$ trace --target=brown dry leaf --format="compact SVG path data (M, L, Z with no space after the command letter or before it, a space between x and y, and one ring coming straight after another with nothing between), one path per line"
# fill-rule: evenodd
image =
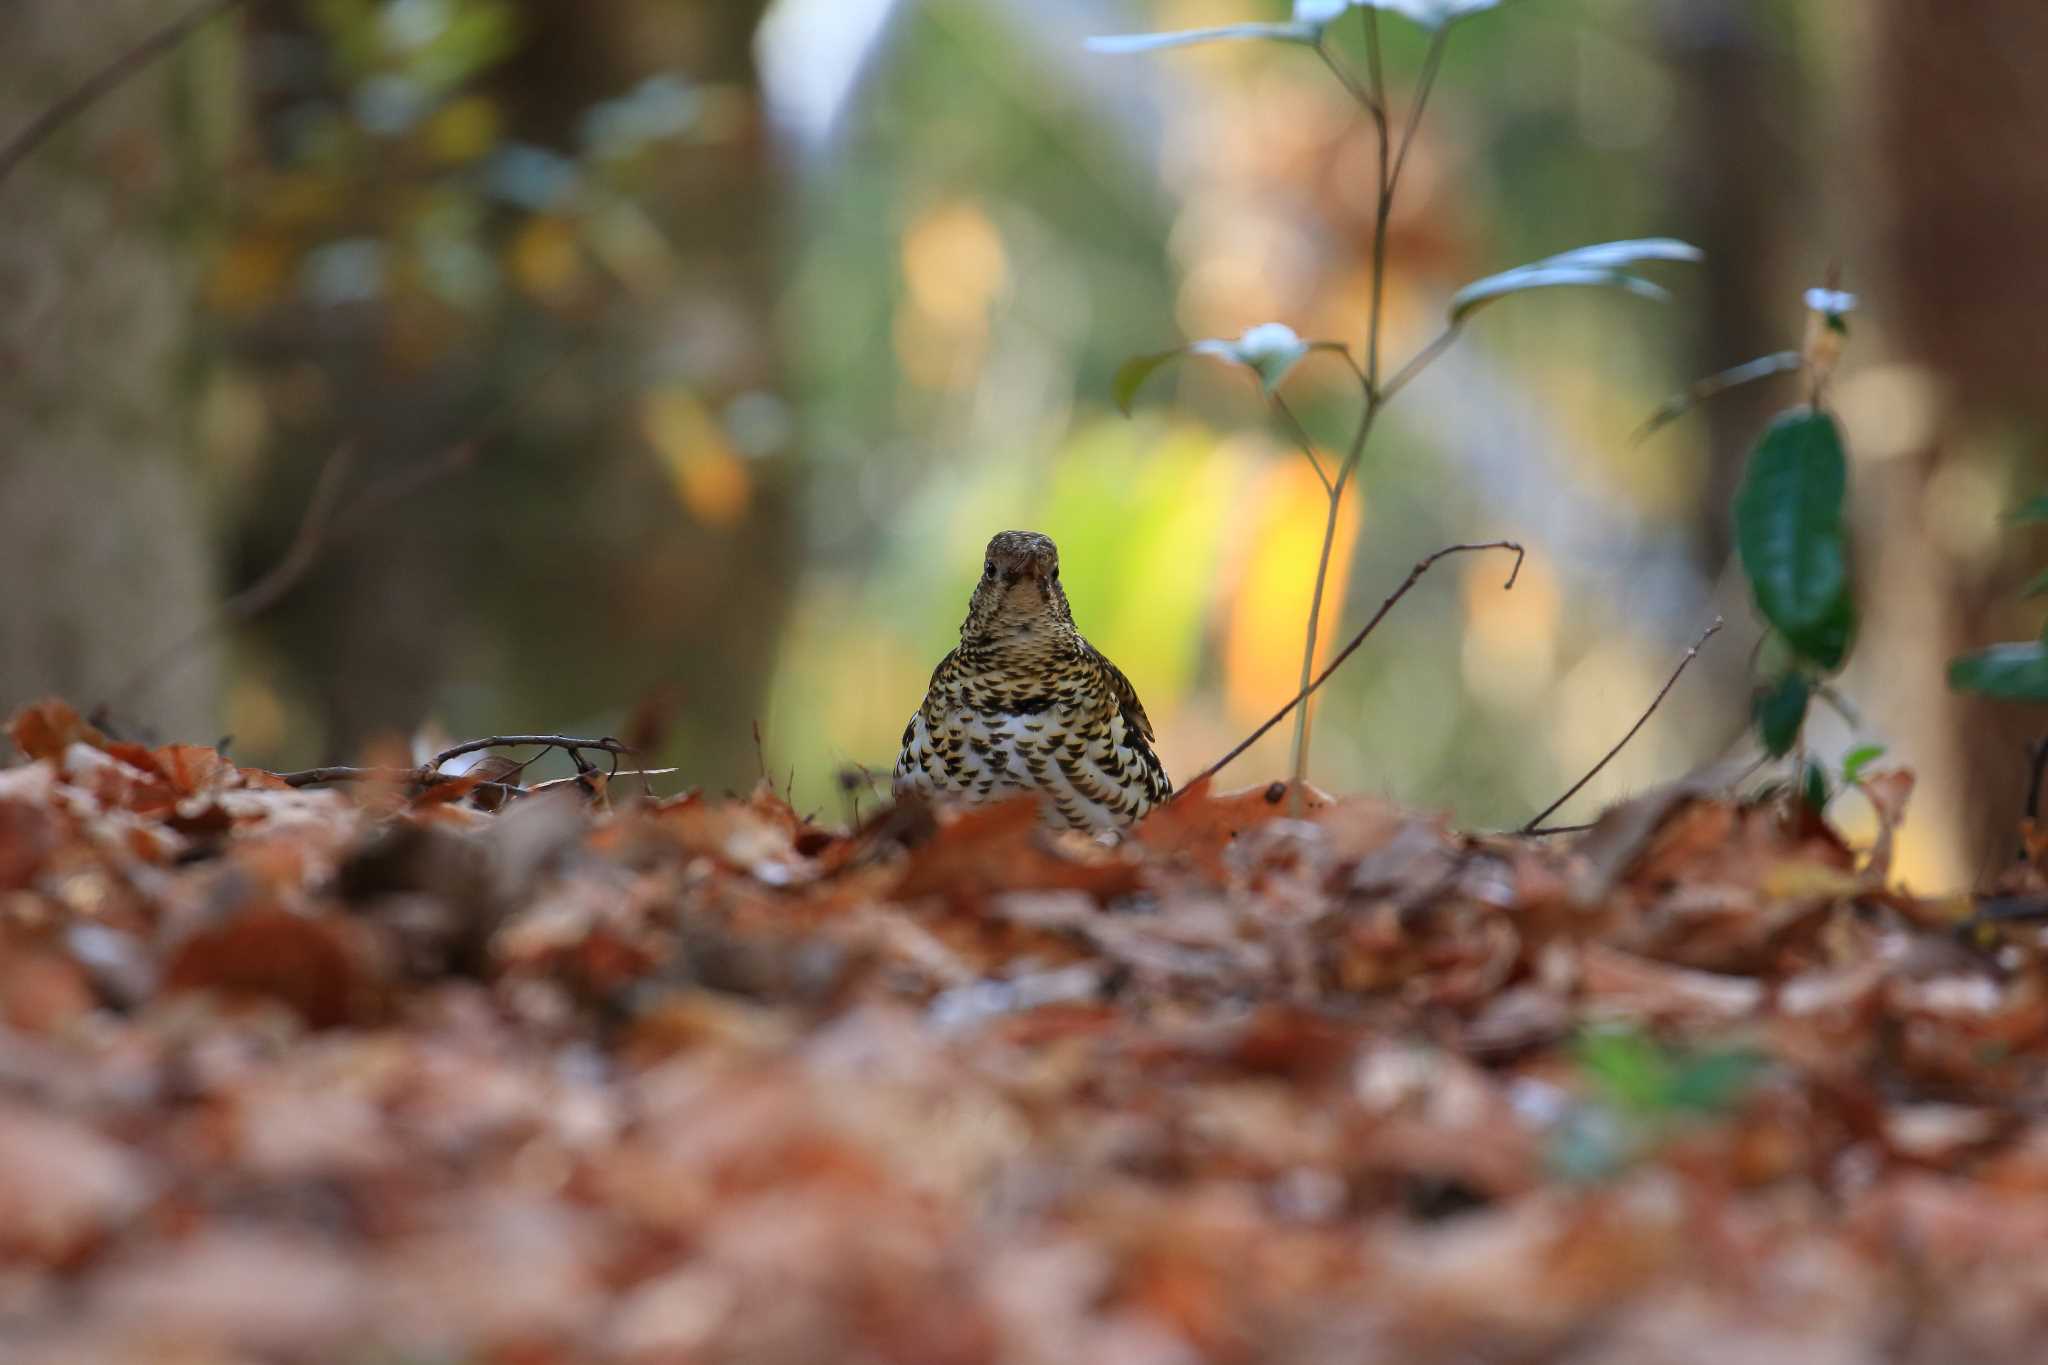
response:
M276 909L254 908L234 914L222 924L195 933L183 940L171 955L165 969L164 988L170 991L210 991L228 1001L274 1001L290 1007L310 1026L318 1028L373 1021L383 1013L385 991L362 935L349 925L329 917L304 915Z
M9 1100L0 1104L0 1224L0 1262L22 1257L46 1263L64 1263L82 1254L142 1211L151 1197L153 1181L149 1167L130 1150L82 1124Z
M941 826L936 836L912 851L891 893L904 902L934 895L974 905L1003 892L1070 890L1089 892L1102 902L1136 891L1140 883L1136 862L1118 851L1066 844L1071 853L1056 848L1036 797L1024 797L965 809Z
M106 736L81 718L69 705L54 699L45 699L18 710L7 722L7 732L18 750L29 759L61 760L67 748L75 742L100 747L106 743Z
M1223 876L1222 856L1227 846L1238 836L1259 825L1288 816L1289 784L1278 782L1212 795L1213 778L1206 778L1150 812L1131 830L1131 838L1153 855L1186 860L1206 874L1219 879ZM1310 787L1304 794L1304 811L1317 811L1331 804L1328 795Z

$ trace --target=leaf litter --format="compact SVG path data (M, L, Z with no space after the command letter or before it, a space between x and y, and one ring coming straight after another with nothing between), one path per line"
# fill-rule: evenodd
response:
M1618 809L1580 841L1475 835L1381 801L1316 794L1290 819L1285 787L1185 794L1115 847L1045 830L1029 805L889 810L850 830L808 822L766 786L744 798L647 799L567 786L484 810L485 791L296 790L201 747L123 744L48 702L11 722L20 761L0 770L0 1357L12 1362L958 1362L1918 1362L2032 1360L2048 1317L2048 1007L2039 872L2020 862L1984 900L1914 898L1886 881L1910 777L1865 774L1885 840L1858 852L1791 796L1739 803L1696 781Z

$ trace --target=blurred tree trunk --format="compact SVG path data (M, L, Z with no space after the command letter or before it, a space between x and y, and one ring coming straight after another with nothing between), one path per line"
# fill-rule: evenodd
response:
M1674 166L1665 181L1672 187L1676 221L1685 222L1705 254L1704 324L1690 360L1693 373L1702 376L1798 342L1802 317L1795 283L1787 278L1781 251L1808 209L1795 135L1803 129L1797 102L1803 73L1768 37L1757 0L1672 0L1659 13L1660 48L1678 81ZM1739 387L1706 404L1693 420L1705 424L1710 459L1696 532L1702 569L1710 578L1722 572L1732 551L1731 503L1750 448L1772 415L1787 403L1790 389L1782 382Z
M1953 820L1968 859L1962 875L1992 871L2013 854L2026 747L2048 724L2040 710L1949 696L1936 672L1948 655L2000 639L2029 638L2039 627L2038 605L2018 602L2017 587L2041 562L2041 540L1979 517L1958 523L1951 494L1958 486L1991 481L2014 501L2048 487L2048 328L2048 278L2040 265L2048 231L2048 169L2039 152L2048 135L2048 85L2038 68L2048 45L2048 6L2037 0L1977 0L1963 7L1932 0L1882 0L1875 8L1868 85L1872 172L1878 178L1881 268L1876 300L1905 359L1931 376L1937 400L1922 447L1898 461L1903 486L1890 501L1881 566L1913 617L1901 630L1941 743L1922 759L1922 806Z
M202 498L187 438L194 256L170 228L170 194L181 165L170 108L170 64L158 62L99 103L0 182L0 712L45 693L61 694L85 710L107 701L137 667L204 620L214 600ZM81 80L166 20L156 0L10 0L0 7L0 138L9 137ZM210 648L185 654L124 711L168 736L215 740L217 669Z
M782 196L753 67L750 41L765 0L596 0L582 5L522 5L519 49L487 82L517 141L576 155L589 110L660 73L686 82L717 126L665 145L633 198L666 249L660 279L631 281L619 297L573 319L508 308L423 373L394 365L377 326L349 338L316 326L289 344L326 376L335 400L326 445L351 440L376 479L486 428L491 435L472 471L408 500L336 554L266 631L324 713L328 754L346 758L376 735L407 731L433 716L454 729L546 730L615 727L642 701L663 696L675 702L668 752L690 782L745 787L755 779L754 721L761 713L797 565L795 457L786 449L743 460L744 503L724 519L697 516L679 495L677 475L648 447L642 405L650 387L685 391L713 441L734 398L778 394L782 378L775 326ZM278 555L324 449L306 448L258 513L266 522L243 553L247 573Z

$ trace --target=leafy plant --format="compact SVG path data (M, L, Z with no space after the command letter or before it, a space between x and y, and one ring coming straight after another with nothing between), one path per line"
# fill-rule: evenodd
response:
M1654 299L1668 297L1662 288L1636 271L1646 263L1699 260L1696 247L1664 238L1603 243L1579 248L1478 280L1453 294L1441 334L1396 368L1383 363L1382 344L1388 225L1408 157L1455 25L1475 14L1497 7L1499 0L1295 0L1289 20L1092 39L1091 49L1107 53L1146 52L1216 41L1264 40L1310 48L1358 101L1377 135L1377 182L1363 359L1341 340L1306 340L1282 322L1253 327L1237 338L1202 340L1132 359L1114 379L1115 398L1126 413L1144 381L1170 362L1192 355L1220 359L1248 370L1325 488L1328 511L1308 613L1301 669L1301 692L1309 691L1316 656L1320 616L1342 501L1385 405L1453 343L1478 310L1512 294L1553 287L1607 287ZM1281 392L1282 382L1298 364L1320 351L1343 359L1359 388L1361 404L1356 424L1334 470L1327 466ZM1383 68L1380 25L1382 11L1423 28L1429 38L1411 101L1405 109L1395 109ZM1293 740L1293 798L1297 810L1307 777L1307 703L1296 710ZM1355 13L1361 30L1365 70L1355 73L1335 43L1339 23Z
M1549 1142L1548 1161L1561 1176L1584 1180L1605 1178L1652 1151L1686 1121L1724 1116L1737 1109L1768 1064L1766 1055L1741 1046L1671 1047L1633 1025L1588 1028L1575 1039L1572 1051L1576 1071L1590 1095L1565 1110Z
M1769 630L1758 651L1763 673L1752 693L1751 717L1760 741L1774 758L1796 750L1813 699L1837 702L1826 680L1844 667L1857 626L1846 521L1847 463L1840 426L1824 405L1825 389L1848 334L1846 319L1857 299L1831 285L1806 291L1807 333L1801 350L1775 352L1711 376L1660 407L1643 428L1646 435L1720 392L1790 371L1804 372L1807 402L1778 414L1753 449L1733 504L1736 546L1755 603ZM1817 807L1826 802L1827 778L1817 765L1805 764L1801 784L1807 800Z
M2006 701L2048 702L2048 622L2044 622L2042 634L2034 640L1996 644L1952 659L1947 672L1950 688ZM2034 498L2010 514L2009 521L2022 524L2048 523L2048 493ZM2023 595L2030 598L2048 593L2048 569L2031 579Z

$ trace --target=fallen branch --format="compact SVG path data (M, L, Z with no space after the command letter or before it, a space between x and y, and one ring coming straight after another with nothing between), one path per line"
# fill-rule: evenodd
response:
M429 768L364 767L333 765L304 770L272 774L293 788L301 788L362 782L412 787L424 790L440 785L468 780L463 775L436 772ZM482 781L474 784L472 791L495 791L504 797L527 796L530 790L514 783Z
M617 756L630 754L634 750L615 738L607 737L594 739L552 734L517 734L493 736L464 742L439 752L427 767L434 770L452 758L492 748L536 745L563 750L570 754L580 771L587 771L577 757L581 750L596 750Z
M586 749L613 755L612 769L604 775L607 782L618 776L671 774L675 768L621 773L617 766L617 757L634 752L630 747L611 737L592 738L550 734L494 735L461 743L440 751L432 760L415 768L369 767L338 765L274 774L293 788L363 782L403 785L423 790L446 783L469 781L466 774L440 772L441 764L457 757L499 747L541 746L543 752L526 759L510 771L517 775L551 749L566 751L577 770L574 776L524 787L512 781L486 780L475 782L474 790L495 792L505 797L525 796L571 783L582 785L597 769L581 756Z
M1526 552L1518 542L1505 540L1455 544L1440 549L1415 564L1402 584L1386 598L1370 619L1346 644L1323 670L1288 702L1221 758L1179 786L1174 799L1214 775L1241 755L1317 691L1360 646L1396 604L1437 561L1453 554L1497 549L1512 550L1517 558L1503 589L1513 589Z
M245 0L208 0L190 12L153 33L109 63L41 113L0 147L0 182L4 182L18 166L62 128L154 60L175 48L188 36L216 16L239 7Z
M1643 727L1662 703L1709 638L1722 629L1724 622L1718 615L1687 651L1648 707L1623 737L1584 775L1561 795L1525 824L1520 832L1526 835L1563 832L1572 827L1546 829L1542 822L1579 792L1621 752Z

